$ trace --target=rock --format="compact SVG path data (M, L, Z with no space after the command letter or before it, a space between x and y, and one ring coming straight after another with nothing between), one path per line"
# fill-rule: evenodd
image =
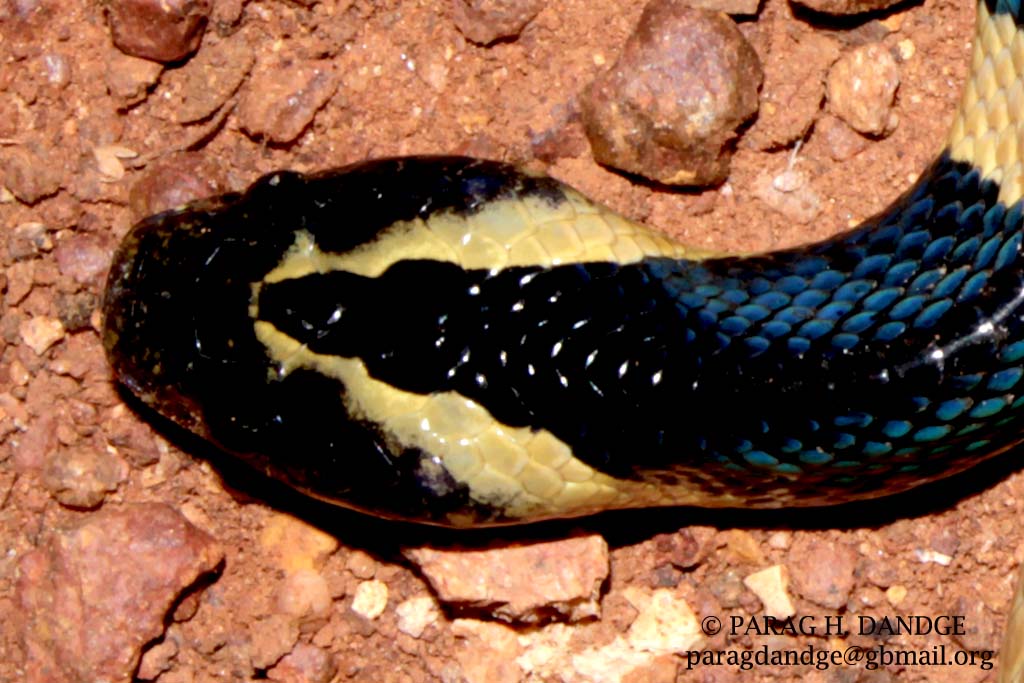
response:
M857 559L856 552L850 547L833 541L816 539L805 535L798 535L789 552L788 566L794 591L806 599L826 607L837 609L847 603L854 585L854 571Z
M962 595L957 598L954 609L951 614L963 616L962 633L953 634L953 639L961 645L966 651L979 652L993 649L998 645L996 634L1001 624L995 617L991 611L986 608L982 600L974 596L966 596Z
M199 46L211 8L210 0L113 0L105 7L114 45L128 55L164 63L180 61L195 51Z
M61 274L68 277L81 284L90 285L98 285L109 267L110 256L110 245L105 245L97 238L91 235L73 234L68 237L59 241L54 251L54 256Z
M345 565L349 572L358 579L370 579L374 577L377 567L377 562L367 553L358 549L353 549L348 554Z
M64 506L80 509L90 509L99 506L103 501L107 493L115 491L120 483L128 478L128 464L110 453L87 446L73 446L66 448L60 448L49 452L43 474L43 484L54 498Z
M23 146L14 146L3 149L0 155L0 172L3 184L11 191L18 200L31 205L46 197L53 195L60 189L62 181L60 167L55 164L50 154L40 153Z
M796 610L787 591L788 578L785 568L781 565L775 565L749 575L742 581L761 601L763 608L764 614L779 619L785 619L795 614Z
M65 294L61 293L56 296L55 303L57 317L67 332L76 332L91 327L91 316L98 307L98 295L91 291L72 294Z
M277 592L277 607L284 613L300 619L323 617L329 613L332 603L332 599L327 582L321 574L313 569L303 568L287 574Z
M778 173L762 172L754 181L752 191L755 196L777 212L797 223L808 224L821 213L821 198L813 189L802 170L788 169Z
M260 545L276 566L288 572L292 572L302 569L321 569L328 556L337 550L338 542L336 538L292 516L281 513L272 513L262 530L259 537Z
M687 8L677 0L653 0L644 10L637 27L624 46L622 54L611 70L599 76L585 91L580 103L582 119L597 162L671 185L709 185L726 179L736 129L758 110L758 89L764 76L757 55L728 16L713 12Z
M688 569L699 565L714 547L715 531L713 527L700 527L696 526L681 529L673 534L660 534L654 538L655 548L657 553L656 564L666 561L679 568Z
M487 45L499 39L517 37L529 21L533 19L546 4L541 0L452 0L453 21L460 32L470 40L478 44Z
M166 72L152 103L152 111L155 116L177 123L193 123L206 119L216 112L239 88L251 70L255 60L251 41L259 41L248 31L242 30L201 50L182 67Z
M626 639L634 649L659 654L679 653L699 648L703 635L696 616L686 601L667 589L657 589L650 593L634 587L627 587L623 592L626 598L638 611L638 615L627 632Z
M351 606L352 611L366 619L373 620L379 617L384 611L387 605L389 591L387 585L383 582L375 579L360 583L355 590Z
M184 590L200 576L213 570L222 561L222 552L212 537L195 527L171 507L161 504L139 504L95 513L75 529L53 533L39 547L22 558L15 596L27 622L24 634L26 683L59 683L82 680L129 683L138 664L143 646L164 633L165 615Z
M64 337L65 331L62 324L58 319L45 316L36 316L25 320L19 325L19 332L24 343L35 353L40 356Z
M523 650L515 631L498 623L479 621L471 619L456 619L452 624L452 632L456 637L465 641L456 651L455 656L461 670L462 675L468 683L518 683L524 679L522 667L516 662Z
M118 51L111 50L107 60L104 76L108 91L112 95L122 100L124 106L130 106L144 100L150 88L155 85L163 70L162 65L149 60L131 56Z
M237 113L241 128L250 135L257 138L263 137L277 143L286 143L295 140L310 124L316 112L331 98L339 85L334 63L327 60L303 62L278 62L274 64L261 64L256 67L244 89Z
M435 622L440 615L435 600L430 596L420 596L407 599L395 607L398 620L398 630L414 638L418 638L422 635L426 628Z
M324 650L311 644L300 642L273 667L267 673L267 678L273 681L278 681L282 683L329 683L334 677L337 672L337 665L332 656Z
M599 613L598 597L602 583L608 575L608 547L602 537L593 535L556 541L530 543L483 550L459 550L420 548L406 550L406 556L418 565L442 602L488 612L497 618L512 622L535 623L557 614L571 621L589 618Z
M906 598L908 591L905 586L897 584L892 586L885 591L885 595L888 602L894 607L899 605Z
M265 669L275 664L291 651L299 639L299 628L297 623L290 615L280 614L273 614L253 622L249 625L250 647L250 654L252 665L258 669Z
M744 145L764 150L788 147L797 140L803 139L819 115L825 95L825 78L828 70L840 54L839 42L831 38L814 32L802 32L794 35L787 31L774 35L765 65L765 80L758 118L743 138Z
M864 150L869 142L862 136L858 134L844 122L832 115L825 115L815 125L815 135L823 137L830 156L837 161L845 161L852 158Z
M172 662L179 650L178 642L171 638L166 638L145 651L142 656L137 673L136 678L143 680L153 680L171 668Z
M11 265L6 271L7 281L5 303L9 306L14 306L21 302L31 291L34 285L35 261L21 261Z
M153 214L182 206L192 201L224 193L229 190L226 174L218 160L207 155L194 152L181 152L164 157L151 164L133 185L129 193L129 204L133 220L139 220Z
M815 11L830 14L840 15L859 14L886 8L896 4L901 0L796 0L797 3Z
M875 43L858 47L843 54L830 70L827 80L827 91L830 110L857 131L865 134L877 136L892 132L897 122L893 109L895 94L900 82L899 68L889 51L883 45Z
M37 257L42 252L50 251L53 247L53 243L48 233L47 226L43 223L36 221L29 221L18 225L10 232L8 240L8 254L13 261L21 261Z

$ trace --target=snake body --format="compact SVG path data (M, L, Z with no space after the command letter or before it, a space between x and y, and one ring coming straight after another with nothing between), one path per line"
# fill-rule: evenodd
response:
M119 380L156 410L313 496L380 515L457 526L574 516L614 507L677 505L771 507L828 504L885 495L955 473L1021 442L1024 427L1024 277L1020 157L1024 88L1015 65L1024 63L1017 4L986 0L980 4L972 73L946 149L914 187L881 215L844 235L805 247L749 257L722 257L690 250L590 202L564 184L498 163L457 157L384 159L308 176L286 171L266 176L245 192L206 200L144 220L128 234L114 258L105 297L105 348Z

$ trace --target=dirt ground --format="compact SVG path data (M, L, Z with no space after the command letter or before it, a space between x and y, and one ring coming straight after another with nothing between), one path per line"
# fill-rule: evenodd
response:
M373 577L387 586L389 607L431 590L401 550L425 543L478 546L583 533L603 534L612 549L602 618L567 627L558 642L576 653L613 639L629 627L632 611L622 597L629 587L672 589L702 617L747 618L761 609L741 578L773 564L837 590L836 602L794 594L798 615L964 615L965 633L830 637L742 632L710 639L708 650L865 645L902 649L997 650L1024 548L1018 517L1024 505L1024 476L1014 472L1015 454L919 492L873 503L811 512L754 513L683 510L626 512L523 529L453 534L312 508L278 488L250 481L238 468L182 451L133 414L114 391L99 346L95 310L112 249L148 204L132 187L163 163L162 178L174 177L176 153L192 150L206 165L198 176L219 189L240 189L266 172L283 168L310 171L374 157L426 153L460 153L537 165L599 201L693 244L729 251L760 251L816 240L847 228L878 211L912 183L940 149L966 73L975 10L964 0L927 0L848 22L824 21L778 0L766 0L741 29L784 84L789 38L821 32L846 47L876 40L901 55L896 130L840 164L829 155L829 142L814 129L794 162L823 201L821 213L804 225L767 207L750 191L759 175L782 173L793 161L792 149L762 150L741 142L727 184L704 192L672 192L613 172L593 162L578 119L578 95L598 72L613 62L643 7L643 1L564 0L548 3L517 37L484 48L463 38L444 0L328 0L319 3L225 0L216 5L200 51L235 58L218 73L236 74L240 86L204 87L188 80L187 64L153 72L120 63L101 4L79 0L5 0L0 9L0 152L7 153L7 182L39 190L31 202L6 190L0 197L4 306L0 338L0 681L21 680L25 653L15 590L21 558L57 531L83 523L99 510L144 501L166 502L220 542L226 555L223 571L176 628L175 652L145 659L146 675L164 683L275 678L258 662L246 622L271 617L282 570L271 556L265 531L286 510L332 535L338 545L318 568L332 586L333 603L325 620L304 625L297 638L327 653L337 665L336 681L601 680L600 676L537 665L538 640L512 640L506 648L453 623L461 614L448 610L418 638L398 630L393 608L372 620L351 614L357 584ZM978 665L865 667L699 666L669 655L644 664L627 681L995 681L995 672ZM280 143L255 134L245 78L284 58L296 65L331 63L338 85L296 140ZM69 501L56 457L93 449L115 454L113 471L102 473L99 500ZM666 558L674 538L701 538L701 560L687 567ZM182 102L204 93L211 102L190 121L180 113Z

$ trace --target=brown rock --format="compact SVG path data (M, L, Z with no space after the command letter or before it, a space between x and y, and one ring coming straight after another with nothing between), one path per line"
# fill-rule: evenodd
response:
M74 332L83 330L91 326L91 317L98 305L98 295L94 292L88 291L71 294L58 294L55 300L56 314L58 319L67 331Z
M673 534L660 534L654 538L658 561L664 560L679 568L687 569L699 565L714 547L715 531L712 527L696 527L684 528Z
M484 550L471 551L427 548L408 549L405 554L418 565L442 602L483 610L502 620L535 623L556 614L573 621L595 616L599 610L597 601L602 583L609 573L607 545L602 537L594 535L549 542L541 542Z
M322 60L298 63L280 62L271 65L263 64L257 66L244 89L238 113L241 128L254 137L264 137L274 142L285 143L295 140L309 125L315 114L330 98L339 86L334 64L330 61Z
M324 565L326 558L338 548L337 538L295 517L281 513L272 513L260 533L259 540L260 546L265 555L273 564L287 572L292 572L302 569L314 569L319 571Z
M179 61L194 52L199 46L211 8L209 0L112 0L107 6L107 17L115 46L128 55L165 63Z
M246 31L239 31L233 35L212 45L208 45L180 68L168 72L161 81L159 89L153 100L153 115L178 123L190 123L200 121L211 116L237 91L254 64L254 52L251 46L255 38Z
M503 38L516 38L523 29L539 12L545 6L543 0L452 0L453 21L460 32L473 42L486 45Z
M25 320L19 325L19 332L24 343L38 355L41 355L64 337L65 333L63 326L58 319L45 316L36 316Z
M277 592L277 606L280 611L300 619L325 616L330 609L332 603L328 584L320 573L312 569L299 569L286 575Z
M43 479L44 485L54 498L63 505L74 508L89 509L99 506L103 501L107 493L115 491L120 483L128 477L127 463L107 452L86 446L64 448L48 452Z
M796 0L797 3L816 11L829 14L846 15L863 13L886 8L896 4L901 0Z
M805 224L809 223L821 213L821 197L814 191L803 171L790 169L775 173L762 172L754 181L752 190L754 195L773 209L796 223Z
M163 70L161 65L152 61L131 56L118 51L111 50L108 58L104 75L108 91L112 95L123 100L125 106L129 106L143 100L151 87L157 82Z
M881 45L876 43L859 47L843 54L830 70L827 81L829 108L837 116L859 132L876 136L890 132L895 128L896 120L892 110L896 91L900 82L899 68L891 54Z
M102 244L99 238L89 235L74 234L58 242L54 255L61 274L69 277L81 284L98 284L100 279L108 270L110 258L110 246Z
M827 115L817 122L815 129L815 135L820 135L824 140L830 156L837 161L845 161L857 155L867 147L868 141L862 136L858 134L844 122L833 116Z
M164 632L164 616L177 597L201 575L218 566L223 555L213 538L190 524L173 508L160 504L139 504L95 514L74 530L54 533L48 540L21 560L16 596L28 623L23 637L26 656L25 680L30 683L104 680L129 683L138 664L143 646Z
M49 251L54 247L45 224L37 221L29 221L18 225L8 235L8 253L12 260L19 261L36 257L41 252Z
M129 193L129 203L133 218L139 220L150 215L185 205L191 201L223 193L229 190L225 172L218 161L204 154L193 152L183 152L165 157L150 165L142 176L132 187Z
M136 676L142 680L153 680L170 669L179 649L178 643L173 638L166 638L145 651L142 656Z
M743 143L758 149L772 149L789 146L795 141L803 139L819 114L825 94L825 77L829 68L839 56L839 44L830 37L811 32L803 32L793 35L789 31L775 35L765 65L765 82L758 119L744 137Z
M599 77L587 88L581 101L582 118L596 161L672 185L704 185L719 182L726 178L731 152L729 145L736 136L736 129L756 112L763 74L757 55L730 19L719 13L687 8L677 0L653 0L645 9L614 68Z
M285 655L276 665L267 672L267 677L271 680L286 683L329 683L337 671L337 665L331 655L324 650L313 645L305 643L298 643L289 654Z
M854 585L854 571L857 559L856 552L848 546L831 541L818 539L801 534L797 536L789 552L788 567L793 591L806 599L826 607L837 609L847 603Z
M251 649L251 659L253 666L259 669L265 669L275 664L291 651L299 639L299 628L297 623L292 617L282 614L273 614L265 618L260 619L252 623L249 628Z
M38 153L23 146L15 146L4 149L0 159L0 169L3 184L21 201L31 205L43 198L55 194L61 187L60 169L47 154Z

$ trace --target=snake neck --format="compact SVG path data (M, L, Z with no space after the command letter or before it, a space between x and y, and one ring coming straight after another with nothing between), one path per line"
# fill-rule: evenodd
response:
M1021 20L1021 4L1007 0L984 0L978 4L977 21L970 71L948 141L949 157L955 161L966 163L980 170L982 177L998 184L1000 201L1009 206L1019 201L1024 193L1024 172L1021 161L1021 152L1024 148L1024 118L1020 114L1024 109L1024 39L1019 31Z

